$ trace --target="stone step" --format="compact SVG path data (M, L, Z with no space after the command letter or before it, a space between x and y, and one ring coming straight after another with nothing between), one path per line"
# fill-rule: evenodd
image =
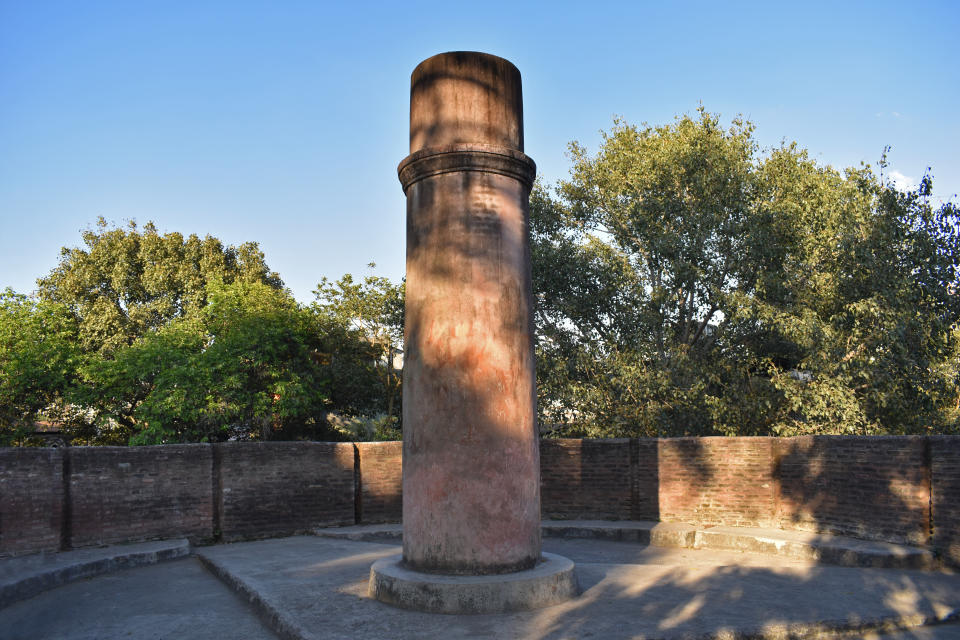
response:
M716 550L729 550L760 553L813 560L828 565L906 569L931 569L935 564L934 556L929 549L877 541L872 541L812 532L742 527L697 527L688 524L645 521L543 521L544 536L595 538L631 541L658 546Z
M935 566L935 558L929 549L878 541L871 541L811 532L729 527L715 527L696 531L695 549L723 549L748 551L814 560L820 563L840 566L929 570Z
M352 541L402 543L402 524L396 523L389 524L376 524L318 528L313 531L315 536Z
M680 523L669 523L653 521L603 521L599 520L571 521L545 520L542 524L542 534L546 537L602 539L633 542L663 547L694 548L696 528L691 525Z
M745 527L697 527L689 524L648 521L569 521L547 520L541 524L544 537L577 538L617 540L664 547L751 552L812 560L824 564L840 566L930 570L937 564L930 549L809 532ZM400 543L402 539L402 524L379 524L316 529L314 533L318 536L356 541Z
M180 539L111 546L9 558L0 561L0 609L18 601L32 597L44 591L58 587L70 582L119 570L149 565L190 555L191 547L187 539Z

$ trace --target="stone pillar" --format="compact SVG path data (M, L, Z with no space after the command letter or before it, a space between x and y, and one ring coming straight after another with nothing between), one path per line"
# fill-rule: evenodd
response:
M509 61L482 53L456 52L431 57L413 70L411 91L410 154L399 166L399 176L407 197L407 272L403 416L403 554L380 559L371 566L369 594L380 601L407 608L440 613L494 613L532 609L556 604L577 595L573 562L540 550L539 469L527 200L535 173L534 162L524 154L520 73Z
M507 60L483 53L454 52L428 58L415 69L411 77L410 154L399 166L399 177L407 197L406 327L403 384L403 558L405 567L418 572L469 575L507 573L532 568L541 557L539 467L527 198L535 175L535 163L524 154L521 80L519 70Z

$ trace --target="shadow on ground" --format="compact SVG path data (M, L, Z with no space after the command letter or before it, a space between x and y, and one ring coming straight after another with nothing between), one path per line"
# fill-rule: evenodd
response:
M806 561L744 553L666 549L625 543L590 540L546 540L545 549L575 560L583 594L567 603L533 612L468 616L433 615L393 608L367 598L366 589L370 563L400 550L392 545L299 537L214 547L199 551L206 562L231 580L241 593L283 624L293 638L469 638L480 637L544 639L581 638L800 637L817 630L840 629L863 631L877 627L904 628L951 617L960 607L960 577L947 573L817 566Z

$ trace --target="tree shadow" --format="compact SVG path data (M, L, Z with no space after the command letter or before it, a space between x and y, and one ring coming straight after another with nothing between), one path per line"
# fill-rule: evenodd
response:
M564 540L562 545L551 545L551 551L563 553L574 560L581 594L564 603L533 611L498 614L466 615L431 614L397 608L375 601L366 594L366 575L372 558L399 551L399 547L364 543L342 543L326 552L320 546L301 577L313 584L306 592L290 584L288 595L314 604L304 609L316 620L329 620L331 637L342 628L349 628L354 637L379 637L375 633L389 628L392 637L449 638L476 637L519 638L538 640L569 638L641 639L736 638L817 638L820 631L834 630L865 634L870 629L892 630L955 619L960 612L960 576L944 573L818 566L806 561L771 558L760 555L660 549L633 543ZM288 562L306 562L302 548ZM286 608L295 610L296 601Z
M510 62L493 56L471 52L453 52L439 55L424 61L414 70L411 79L410 151L459 143L480 143L497 144L523 151L523 125L522 110L522 91L520 74Z
M522 637L539 639L581 637L630 638L751 637L811 637L811 629L858 631L877 628L903 628L948 618L960 611L960 582L956 576L916 572L807 566L760 567L742 566L693 566L607 565L578 563L578 574L583 592L577 599L536 613L522 628Z
M846 436L807 436L780 440L775 443L774 474L778 489L775 517L779 527L914 545L928 545L931 540L931 483L929 442L924 437L914 436L868 437Z

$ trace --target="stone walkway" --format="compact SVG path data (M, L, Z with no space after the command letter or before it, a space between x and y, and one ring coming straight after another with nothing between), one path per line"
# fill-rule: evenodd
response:
M467 616L432 615L392 608L366 597L366 583L372 561L399 551L387 526L349 534L354 538L377 534L387 543L345 539L346 529L339 530L339 538L303 536L198 548L194 557L86 578L0 608L0 637L5 640L80 639L299 638L550 638L745 638L836 637L827 631L846 630L842 637L893 640L960 640L960 576L942 571L824 565L808 557L718 549L653 546L636 542L578 537L544 539L544 549L574 560L582 595L568 603L526 613ZM25 566L36 574L37 558L0 561L0 584ZM73 553L114 553L119 547ZM755 532L761 539L776 538L777 532ZM940 620L948 624L919 627Z
M88 578L124 569L149 565L190 555L191 549L187 540L169 540L135 544L83 549L60 553L37 554L0 560L0 609L12 603L83 578Z
M278 636L265 626L252 609L205 569L195 556L159 564L124 570L92 578L82 579L0 609L0 639L11 640L277 640Z

